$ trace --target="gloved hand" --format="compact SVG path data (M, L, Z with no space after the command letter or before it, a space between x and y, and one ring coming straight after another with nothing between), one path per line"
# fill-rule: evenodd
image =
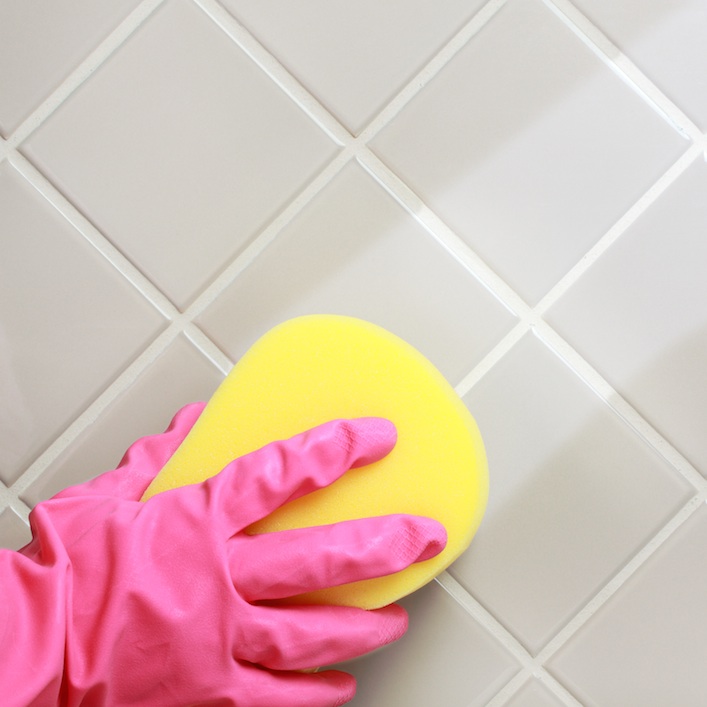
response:
M295 672L352 658L399 638L408 627L405 610L394 605L371 612L349 607L267 605L269 600L392 572L439 553L447 540L444 528L435 521L411 516L389 516L249 537L243 529L288 501L330 484L350 468L373 462L389 452L397 438L392 424L377 418L330 422L284 442L278 442L232 462L221 473L205 482L164 492L143 503L137 500L192 427L204 405L196 404L180 410L165 434L139 440L129 449L119 468L37 505L30 517L34 540L19 553L0 551L0 687L3 705L122 706L236 705L240 707L319 707L345 704L355 693L355 679L341 671Z

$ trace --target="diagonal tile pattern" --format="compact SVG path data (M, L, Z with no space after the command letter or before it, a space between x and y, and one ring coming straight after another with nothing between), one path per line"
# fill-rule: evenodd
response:
M139 0L20 3L0 1L0 547L17 548L27 541L29 508L60 489L114 466L133 439L162 430L180 405L207 396L258 335L285 318L320 310L372 319L410 341L443 371L481 424L492 466L489 512L470 550L434 583L405 600L412 628L400 644L347 666L358 678L357 705L548 707L704 704L704 615L707 477L705 211L705 8L698 0L444 0L440 3L213 0Z

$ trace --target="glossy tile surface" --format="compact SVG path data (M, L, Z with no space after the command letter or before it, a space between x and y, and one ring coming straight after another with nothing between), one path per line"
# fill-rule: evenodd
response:
M707 62L707 45L704 40L707 29L707 5L700 0L595 0L576 0L574 4L592 20L644 72L684 111L704 130L707 126L707 78L702 68Z
M529 334L488 373L465 399L484 435L493 481L486 519L469 551L452 566L451 573L522 641L534 655L655 532L688 500L691 488L629 429L539 341Z
M399 644L343 666L359 679L353 707L704 707L707 514L707 278L705 7L699 0L390 0L386 2L212 0L0 1L0 547L15 549L28 542L30 509L64 488L115 467L135 439L162 431L183 404L208 397L256 338L289 317L321 311L368 318L412 343L440 369L479 422L489 458L491 500L471 547L435 582L401 601L410 612L410 631Z
M345 314L373 321L415 345L452 381L457 383L510 328L514 318L489 293L361 168L351 164L283 231L279 239L251 264L198 320L206 332L234 358L238 358L261 335L281 321L304 314L321 313Z
M0 128L0 134L6 137L65 79L138 4L140 0L52 0L48 2L0 2Z
M707 280L704 273L707 260L707 164L699 159L676 180L550 311L549 319L567 339L601 371L603 375L707 476L707 440L702 422L707 414L707 377L704 370L707 357Z
M23 492L22 497L28 504L33 505L54 495L64 488L89 480L98 473L116 468L129 446L139 438L160 433L166 429L175 413L183 406L193 402L207 401L222 379L222 375L183 338L179 338L120 396L51 464L38 480Z
M707 616L694 608L702 604L707 590L707 570L703 559L707 550L707 511L703 504L693 515L626 584L573 638L551 662L551 669L570 687L581 702L592 707L604 706L681 704L690 707L702 705L707 689L707 678L703 669L704 657L707 653Z
M530 302L534 303L578 260L686 148L686 144L645 103L566 28L540 0L514 0L506 4L484 28L374 140L373 147L435 211Z
M382 707L393 704L442 704L452 707L477 707L486 703L519 668L514 661L491 636L468 616L459 605L436 584L432 583L402 602L411 617L412 627L403 639L371 656L340 667L354 674L358 682L357 696L352 704ZM435 650L439 646L444 650Z
M32 187L6 162L0 165L0 222L3 256L0 260L0 330L2 398L0 479L9 483L78 415L94 400L150 341L164 325L161 317Z
M300 79L307 88L352 131L357 132L405 85L484 4L483 0L447 0L431 3L420 0L408 1L394 0L383 3L371 0L353 3L342 0L312 0L282 4L273 0L223 0L223 4Z
M184 306L324 164L336 147L199 8L186 0L172 0L164 4L26 143L23 149L93 222L180 306Z

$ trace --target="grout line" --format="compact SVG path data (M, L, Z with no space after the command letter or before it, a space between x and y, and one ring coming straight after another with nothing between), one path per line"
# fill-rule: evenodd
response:
M9 488L4 481L0 478L0 511L9 504L12 498L12 495Z
M547 672L537 657L533 657L529 652L515 637L511 632L507 629L464 588L448 571L444 571L436 579L437 583L500 644L504 647L513 658L518 662L520 670L487 705L500 705L504 696L511 696L507 693L515 692L529 675L537 677L547 686L554 685L556 694L569 695L562 685L558 683L554 677ZM569 701L569 705L579 705L574 701ZM508 684L519 682L509 688Z
M155 11L166 0L144 0L104 39L94 51L90 53L48 97L21 124L10 137L8 141L11 146L15 147L25 140L51 115L60 107L62 103L92 75Z
M585 361L582 356L564 341L542 317L545 313L667 188L690 166L701 153L702 145L693 145L661 176L594 246L548 293L536 306L531 307L434 213L424 203L402 180L368 150L358 150L358 161L419 223L487 288L520 321L498 343L455 387L461 398L531 329L540 332L545 344L563 358L573 371L591 387L620 417L694 486L700 489L701 474L676 450Z
M488 707L500 707L519 690L529 677L536 678L568 706L582 706L571 693L550 671L546 666L549 660L567 644L581 629L629 580L660 548L707 500L707 480L702 489L694 496L628 561L592 597L553 637L534 657L523 647L511 633L446 571L435 580L520 663L521 669L488 703Z
M516 324L472 369L455 387L456 394L461 398L467 395L476 383L492 369L528 332L532 330L532 326L526 321L520 320Z
M544 664L551 658L600 610L658 550L707 500L707 490L704 489L686 503L679 512L674 515L632 558L625 563L612 579L607 582L571 620L559 631L555 635L536 656L536 660Z
M701 131L682 110L675 105L608 37L568 0L542 0L547 8L551 11L621 79L637 93L659 115L680 134L687 139L700 139Z
M379 184L443 247L479 281L508 311L516 316L532 318L531 309L519 295L476 254L404 181L367 148L358 151L358 161Z
M524 646L517 640L513 634L509 631L458 582L446 569L436 577L435 581L470 615L500 643L514 658L521 668L536 669L536 662Z
M233 361L193 322L186 325L183 332L184 335L189 341L219 372L225 376L228 374L233 366Z
M30 507L21 500L14 492L11 487L9 487L0 479L0 515L7 509L12 510L26 524L30 523L28 519L30 511Z
M30 506L25 503L22 499L13 496L7 506L7 507L12 509L25 524L29 526L29 517L31 510Z
M469 42L472 38L482 30L508 2L508 0L489 0L433 57L391 100L369 123L361 132L359 136L361 141L367 143L391 121Z
M287 70L279 60L268 50L231 14L216 0L192 0L208 17L237 44L242 51L255 63L335 142L341 146L346 146L352 141L352 135L314 95Z
M693 144L655 182L581 259L575 266L570 269L533 309L539 317L543 316L567 291L625 232L691 165L699 156L704 148L699 144Z
M247 29L216 0L193 0L197 5L334 141L344 148L322 176L300 194L291 205L262 232L202 293L187 310L186 316L192 319L205 309L229 284L263 252L279 233L349 161L355 155L366 169L398 199L403 182L396 176L397 187L389 188L384 172L392 174L389 170L371 167L372 162L382 165L365 144L392 119L496 14L508 0L489 0L389 103L357 137L353 136L326 107L321 104ZM416 207L410 210L426 228L426 220L440 221L415 195ZM488 271L486 279L495 279L496 289L506 290L506 296L515 297L500 278ZM468 248L462 249L452 247L452 254L457 257L476 258ZM449 235L445 244L448 249L453 236ZM480 259L476 264L475 274L482 265ZM425 219L418 218L424 210ZM517 305L521 302L515 298Z
M340 151L308 185L288 204L281 211L245 248L197 297L185 310L184 317L192 321L215 301L219 295L270 246L276 238L317 195L340 173L353 157L353 147L348 147Z
M74 441L122 394L128 390L135 382L159 357L177 337L182 329L182 323L172 323L159 333L156 337L80 414L60 433L11 486L11 492L19 498Z
M526 669L522 669L488 702L486 703L485 707L502 707L507 704L509 699L513 698L522 687L526 684L528 680L535 679L539 681L542 685L567 707L583 707L581 703L559 682L548 672L544 669L540 670L536 669L532 670Z
M548 324L541 322L535 329L536 336L568 366L575 375L581 380L622 419L625 424L639 436L641 440L654 450L674 469L679 473L698 491L707 489L707 481L697 469L642 415L585 359Z
M180 313L167 297L112 244L28 159L18 152L14 152L9 159L10 163L35 190L62 216L66 219L81 236L96 250L164 317L174 321L181 317Z

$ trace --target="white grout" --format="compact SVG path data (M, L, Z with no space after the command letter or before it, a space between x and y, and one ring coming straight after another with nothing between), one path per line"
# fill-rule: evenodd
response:
M181 323L173 323L165 328L116 378L82 413L69 424L66 428L37 458L12 485L11 491L20 497L73 442L123 393L127 391L135 382L159 357L177 337L181 333L182 327Z
M183 334L191 343L219 372L225 376L230 372L234 362L209 338L204 333L199 327L192 323L186 325Z
M545 663L563 647L617 592L655 553L704 503L707 497L707 493L703 490L691 499L621 568L594 596L543 648L536 657L538 661Z
M362 141L368 143L453 59L459 51L465 47L473 37L485 27L506 4L509 0L489 0L438 52L393 98L369 124L361 133L360 137Z
M134 287L154 306L156 310L166 318L176 320L180 318L180 313L167 297L132 263L23 155L14 151L9 157L9 162L42 197L81 234L92 247L96 250Z
M50 94L39 107L35 109L11 135L8 142L11 146L15 147L25 140L64 103L69 96L76 90L122 45L165 0L143 0L110 34L102 43L81 62L61 84L61 85Z
M358 161L381 186L406 209L411 216L443 247L479 281L510 312L518 316L529 315L530 309L518 294L499 276L431 209L423 201L407 184L374 154L368 150L359 150Z
M600 373L583 358L580 354L546 323L542 322L536 327L535 332L539 339L552 351L601 399L650 447L678 472L697 490L703 490L707 485L707 481L693 465L664 437L616 390L608 383Z
M280 233L336 176L352 158L352 150L348 148L339 152L323 169L290 203L285 206L243 250L200 294L184 312L184 316L189 320L193 320L218 298L221 293L270 246Z
M349 144L352 138L349 132L319 101L313 94L309 91L249 32L216 0L193 0L264 72L276 84L335 142L342 146Z
M685 138L693 140L699 139L702 131L661 91L655 85L601 30L592 23L568 0L542 0L551 11L621 79L646 101L648 105L670 125Z
M567 291L622 235L665 191L699 156L702 152L702 146L698 143L690 146L666 172L662 174L652 186L629 208L594 246L584 254L580 261L565 274L541 300L533 309L538 316L544 315Z
M461 585L449 572L445 571L437 577L436 581L454 600L496 639L517 662L520 668L519 673L487 703L489 707L500 706L520 688L530 674L541 679L548 686L554 686L553 692L564 699L566 704L574 707L579 704L572 699L568 692L546 671L537 657L532 656L508 629L504 626L470 594Z
M192 0L229 37L342 149L203 291L183 313L80 212L17 148L42 125L166 0L144 0L7 139L0 139L0 161L7 160L39 192L165 319L165 327L144 351L66 428L10 487L0 483L0 509L11 508L26 521L29 510L21 496L49 466L155 362L179 334L184 336L225 376L233 362L195 323L195 319L280 236L281 231L354 159L517 318L516 324L456 387L462 397L532 330L586 384L696 489L695 494L540 651L533 657L514 636L446 571L438 579L439 584L516 659L521 669L488 704L495 707L507 704L530 677L536 677L565 705L576 707L579 703L543 666L600 610L707 499L707 480L565 340L542 317L651 205L707 148L707 139L689 118L648 79L620 49L567 0L543 0L544 4L615 73L638 93L656 113L692 142L681 156L566 275L532 308L449 227L412 189L368 148L369 143L505 6L508 0L491 0L402 88L356 138L290 71L216 0Z

